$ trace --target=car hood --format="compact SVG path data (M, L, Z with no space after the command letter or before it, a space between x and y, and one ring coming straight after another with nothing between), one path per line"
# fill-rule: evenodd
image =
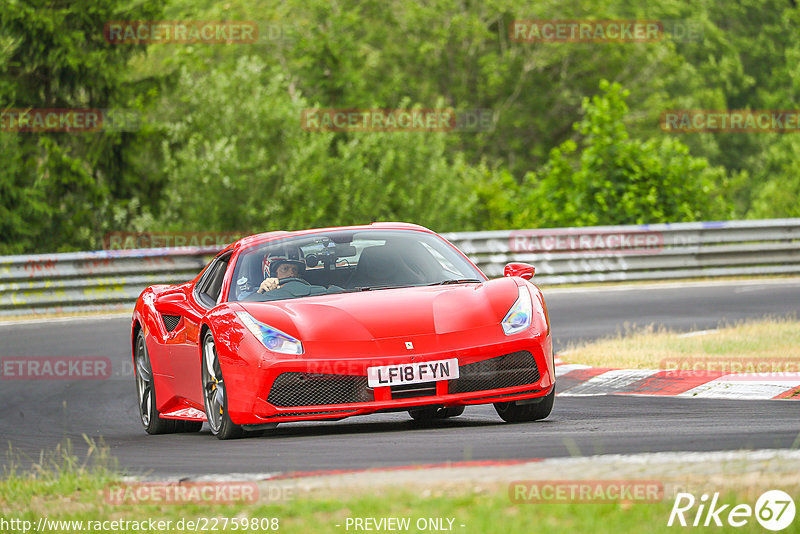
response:
M296 336L303 341L370 341L407 336L453 333L498 324L518 297L518 285L510 277L480 283L389 289L308 297L263 303L243 302L237 303L258 320Z

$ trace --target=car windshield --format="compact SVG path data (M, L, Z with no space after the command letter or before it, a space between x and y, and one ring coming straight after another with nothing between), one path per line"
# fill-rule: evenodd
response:
M408 230L367 229L356 231L331 231L282 239L251 247L239 254L229 295L229 301L252 301L261 302L327 294L416 286L481 282L485 280L481 272L440 236L423 232ZM271 279L267 288L258 289L267 278Z

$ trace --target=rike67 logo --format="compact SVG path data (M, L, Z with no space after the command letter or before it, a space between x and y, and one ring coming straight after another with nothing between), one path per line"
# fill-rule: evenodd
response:
M677 493L669 518L667 526L679 525L684 527L689 526L697 527L722 526L726 524L732 527L741 527L747 524L754 516L758 523L764 528L771 531L782 531L791 525L795 517L796 510L794 501L788 494L780 490L771 490L762 494L756 502L754 510L749 504L741 504L735 505L719 503L719 493L715 493L710 497L705 493L698 499L691 493Z

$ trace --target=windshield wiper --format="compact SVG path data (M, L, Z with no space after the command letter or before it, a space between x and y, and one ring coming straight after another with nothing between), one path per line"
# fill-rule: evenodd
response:
M397 288L408 287L403 285L388 285L384 286L367 286L351 288L344 292L359 292L376 290L385 289L392 289Z
M453 284L472 283L480 283L483 281L479 279L469 278L464 278L462 279L450 279L430 284L428 284L432 286L437 285L449 285Z
M484 280L469 278L462 279L450 279L430 284L416 285L398 285L370 286L356 287L345 290L345 293L354 292L360 292L377 290L413 287L444 285L468 283L480 283Z

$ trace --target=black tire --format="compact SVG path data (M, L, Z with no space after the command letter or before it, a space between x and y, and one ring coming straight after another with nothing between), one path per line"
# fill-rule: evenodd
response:
M139 330L134 347L134 368L137 391L137 402L141 421L148 434L162 434L176 432L176 423L183 422L170 419L162 419L156 407L156 400L153 374L143 332Z
M426 421L439 420L458 416L464 413L464 405L444 408L442 407L426 408L414 410L409 410L409 415L416 421Z
M504 421L512 423L527 422L544 419L550 415L554 403L555 391L554 387L551 393L542 398L540 402L532 404L527 404L519 405L514 401L495 403L493 404L498 414Z
M205 413L210 430L219 440L242 438L246 434L242 427L232 422L229 416L227 406L227 393L212 334L208 330L203 338L202 351L201 371Z

